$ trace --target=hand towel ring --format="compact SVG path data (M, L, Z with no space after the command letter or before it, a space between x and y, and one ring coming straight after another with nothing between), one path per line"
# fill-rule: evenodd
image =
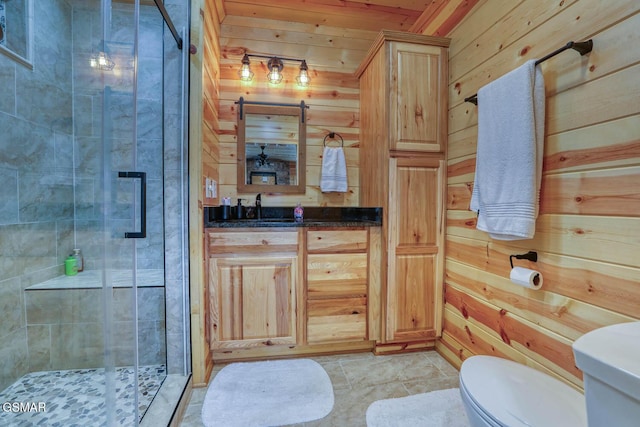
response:
M334 132L331 132L325 136L323 142L323 146L327 147L327 138L331 138L335 140L336 136L340 138L341 146L342 147L344 147L344 141L341 135Z

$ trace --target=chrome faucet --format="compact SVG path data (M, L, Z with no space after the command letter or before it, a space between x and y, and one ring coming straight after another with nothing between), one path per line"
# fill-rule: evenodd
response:
M255 215L256 219L261 219L262 217L261 198L261 193L258 193L255 200Z

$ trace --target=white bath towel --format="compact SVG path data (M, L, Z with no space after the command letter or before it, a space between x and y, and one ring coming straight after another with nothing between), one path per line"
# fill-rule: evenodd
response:
M328 147L324 147L321 176L321 182L320 184L322 192L347 192L347 174L346 163L343 148L341 147Z
M500 240L532 239L535 232L535 222L538 215L539 195L542 171L544 139L545 95L543 75L533 59L521 66L478 90L478 140L475 177L470 209L478 212L477 229L488 232L492 238Z

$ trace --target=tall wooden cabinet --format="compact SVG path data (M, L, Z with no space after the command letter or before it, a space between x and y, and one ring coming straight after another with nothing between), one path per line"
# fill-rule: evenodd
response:
M382 282L381 337L376 346L378 352L431 347L441 332L445 218L447 111L447 59L448 39L386 30L381 32L357 72L360 82L360 197L362 206L383 206L383 245L381 269Z

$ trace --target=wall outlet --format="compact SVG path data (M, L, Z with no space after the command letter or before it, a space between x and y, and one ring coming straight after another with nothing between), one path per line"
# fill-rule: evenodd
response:
M215 180L211 179L211 197L213 198L217 198L217 183Z

